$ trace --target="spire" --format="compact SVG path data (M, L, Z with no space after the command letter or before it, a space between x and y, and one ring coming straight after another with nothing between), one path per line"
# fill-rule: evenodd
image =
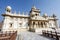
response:
M16 11L14 11L14 15L16 15Z
M26 15L28 15L28 12L26 12Z
M21 14L24 15L24 12Z
M32 9L36 9L36 8L33 4Z
M20 11L19 10L18 15L20 15Z

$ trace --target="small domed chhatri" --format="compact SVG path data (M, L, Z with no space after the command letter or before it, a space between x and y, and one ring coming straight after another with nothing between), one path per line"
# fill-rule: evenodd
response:
M6 9L7 12L10 12L11 10L11 6L7 6Z
M43 16L46 16L44 17L48 16L47 13L44 13Z
M54 15L53 13L52 17L56 17L55 13Z

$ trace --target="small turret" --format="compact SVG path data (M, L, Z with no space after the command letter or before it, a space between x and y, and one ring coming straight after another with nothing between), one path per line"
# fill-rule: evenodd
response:
M46 12L45 14L44 12L43 17L47 17L48 16Z
M28 12L26 12L26 15L28 15Z
M7 12L11 12L11 7L9 6L7 6L6 9Z
M34 6L31 8L30 15L31 17L40 16L40 10L38 9Z
M55 18L57 16L54 14L51 16Z
M14 11L14 15L16 15L16 11Z

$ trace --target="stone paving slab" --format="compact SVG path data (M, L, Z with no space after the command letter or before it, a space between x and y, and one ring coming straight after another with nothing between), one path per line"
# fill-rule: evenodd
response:
M20 32L18 35L16 40L56 40L54 39L42 36L32 32Z

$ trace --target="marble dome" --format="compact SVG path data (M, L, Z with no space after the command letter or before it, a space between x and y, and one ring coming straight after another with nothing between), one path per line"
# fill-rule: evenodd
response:
M6 9L9 13L11 10L11 6L7 6Z
M48 16L47 13L44 13L43 17L44 16Z

